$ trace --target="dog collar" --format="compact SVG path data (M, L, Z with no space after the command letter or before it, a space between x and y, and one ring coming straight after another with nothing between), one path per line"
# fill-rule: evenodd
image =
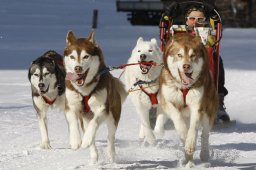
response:
M56 101L56 97L54 100L52 100L48 97L43 95L42 97L47 104L51 105Z

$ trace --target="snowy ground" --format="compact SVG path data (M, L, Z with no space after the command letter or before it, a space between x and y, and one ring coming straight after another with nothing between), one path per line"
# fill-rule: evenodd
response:
M69 148L68 137L68 130L64 114L51 110L48 115L49 133L52 149L48 151L39 149L40 137L38 123L31 99L30 85L27 78L27 69L31 61L47 50L53 49L62 54L65 43L66 32L72 29L80 36L86 36L90 29L92 9L96 8L100 9L99 17L100 25L96 37L104 52L107 62L114 66L122 64L127 60L138 37L142 36L146 39L158 36L158 27L132 27L127 23L124 13L115 13L115 5L113 0L108 2L98 0L90 1L81 0L73 1L58 0L54 1L46 0L31 1L21 0L1 0L0 13L1 22L0 39L1 60L0 69L0 170L13 170L22 169L27 170L42 169L46 170L57 169L66 170L81 169L175 169L179 167L179 160L183 159L181 146L174 130L167 131L164 138L158 142L156 147L141 147L138 140L139 121L129 96L124 105L121 119L116 136L116 164L109 164L106 159L106 131L104 125L99 129L96 144L99 148L100 160L97 165L90 165L89 158L89 150L79 149L74 151ZM200 151L196 151L195 158L197 165L196 169L256 169L256 105L256 92L253 88L256 83L256 29L224 29L221 51L226 71L226 83L229 93L226 99L226 106L231 118L237 120L237 126L212 132L210 137L211 151L210 167L206 168L207 165L201 163L198 155ZM119 77L120 71L114 71L114 75Z

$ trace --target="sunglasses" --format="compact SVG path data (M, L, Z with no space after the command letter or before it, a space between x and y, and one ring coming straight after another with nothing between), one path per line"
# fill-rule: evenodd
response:
M196 20L200 22L203 22L207 19L204 17L198 17L190 16L192 17L187 17L186 16L187 20L195 21Z

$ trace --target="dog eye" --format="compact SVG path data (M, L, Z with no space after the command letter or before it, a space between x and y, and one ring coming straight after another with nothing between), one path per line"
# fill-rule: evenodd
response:
M72 54L70 57L71 59L75 59L75 58Z
M179 56L177 57L182 58L182 55L180 54L177 55Z
M148 52L153 52L153 50L148 50Z
M35 73L37 74L34 74L34 76L39 77L39 74Z
M190 57L191 59L192 57L192 59L196 57L195 53L194 55L193 53Z
M141 51L142 50L138 50L139 54Z
M50 75L49 74L49 73L45 73L44 76Z
M86 55L82 58L84 59L88 59L89 57L89 55Z

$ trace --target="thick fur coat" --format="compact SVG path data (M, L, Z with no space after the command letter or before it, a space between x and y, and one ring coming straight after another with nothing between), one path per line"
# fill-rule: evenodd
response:
M81 144L83 148L90 147L91 157L93 162L98 161L98 154L95 142L95 138L97 130L104 121L107 123L108 133L108 154L111 162L114 161L115 151L114 143L115 135L119 120L120 120L122 104L127 95L123 85L120 80L112 76L105 64L102 52L99 46L95 43L94 32L91 32L87 38L76 38L73 32L68 32L66 42L67 40L67 45L64 51L64 57L65 69L67 73L66 80L66 103L65 110L67 119L69 124L70 136L70 143L72 148L76 149L80 147ZM79 127L78 125L79 119L84 133L81 142Z
M42 141L40 147L43 149L47 149L51 148L49 139L48 135L47 116L47 112L50 107L56 108L64 112L65 100L65 71L63 65L63 56L51 50L52 51L48 51L38 58L32 62L28 72L28 77L31 84L32 98L34 107L37 112Z
M160 80L160 102L162 107L165 112L173 121L175 128L183 143L185 148L185 155L187 166L189 167L193 166L193 155L195 151L198 131L200 126L202 127L201 144L201 150L200 157L202 161L207 161L209 157L209 133L214 122L214 121L218 106L218 99L216 90L213 82L211 72L210 74L208 55L205 47L201 42L200 37L196 37L189 34L182 34L176 36L169 41L164 52L164 67L161 73Z

